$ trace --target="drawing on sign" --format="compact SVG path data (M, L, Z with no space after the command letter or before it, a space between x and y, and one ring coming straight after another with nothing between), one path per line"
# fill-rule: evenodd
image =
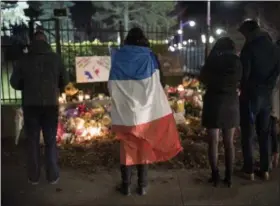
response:
M109 56L93 56L91 57L76 57L76 75L77 81L78 83L95 82L99 82L108 81L110 68L111 60Z
M93 79L93 78L90 72L89 71L85 71L84 73L86 77L87 75L87 79L90 79L88 80L92 79Z
M100 73L99 69L95 69L95 71L94 71L97 76L99 77L99 71Z

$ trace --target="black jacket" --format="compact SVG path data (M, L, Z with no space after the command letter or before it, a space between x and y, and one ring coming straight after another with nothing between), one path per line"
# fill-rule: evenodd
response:
M225 53L209 56L201 72L200 76L200 80L206 87L206 91L212 94L218 94L216 95L225 94L236 94L236 90L240 82L242 74L242 68L241 63L239 59L235 54L231 53Z
M239 59L235 54L228 52L228 53L209 55L205 65L202 70L200 76L200 80L204 84L206 88L206 92L203 99L202 125L206 128L217 128L226 129L233 128L239 125L240 118L239 113L239 106L238 95L237 91L242 74L242 68L241 63Z
M22 105L25 106L54 106L58 104L59 89L63 89L67 85L68 81L68 77L60 56L53 52L50 45L44 41L34 41L30 49L30 52L17 62L11 77L10 82L12 87L17 90L22 90L22 94L23 98Z
M241 84L242 93L248 94L253 93L258 94L261 92L271 92L274 87L275 87L276 81L280 71L280 57L278 49L272 41L268 34L268 33L258 30L252 34L250 38L247 39L241 52L240 56L243 68L243 74Z

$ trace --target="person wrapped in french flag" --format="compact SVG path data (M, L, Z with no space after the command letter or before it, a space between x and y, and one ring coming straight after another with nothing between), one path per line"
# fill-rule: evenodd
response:
M155 55L148 46L148 41L143 34L142 30L138 28L130 29L124 46L114 52L111 57L111 68L108 85L109 91L112 98L112 107L111 111L112 125L112 131L116 134L116 138L120 141L120 157L122 177L121 192L128 194L131 176L131 165L137 165L138 173L138 185L139 193L143 194L147 185L147 164L158 162L166 161L176 156L182 149L174 117L164 90L160 82L159 64Z

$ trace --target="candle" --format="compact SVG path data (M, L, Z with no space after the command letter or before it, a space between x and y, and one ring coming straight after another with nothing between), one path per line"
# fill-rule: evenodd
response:
M99 94L98 96L99 100L103 100L104 99L104 95L103 94Z
M85 100L89 100L90 99L90 95L86 94L84 97Z
M60 98L58 100L60 104L64 103L64 101L62 97L58 97Z
M80 102L83 101L84 97L83 95L78 95L78 99Z
M61 95L63 100L66 101L66 93L62 93L62 95Z
M177 103L177 112L179 113L180 112L184 112L185 110L184 105L184 101L182 100L178 100Z

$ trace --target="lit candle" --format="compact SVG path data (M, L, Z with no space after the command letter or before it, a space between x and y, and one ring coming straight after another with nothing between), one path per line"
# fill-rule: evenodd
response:
M179 85L177 88L178 93L179 92L183 92L184 90L184 89L183 85Z
M90 95L86 94L84 97L85 100L89 100L90 99Z
M64 101L62 97L58 97L60 98L58 100L60 104L64 103Z
M78 95L78 99L80 102L83 101L84 97L83 95Z
M99 94L98 96L99 100L103 100L104 99L104 95L103 94Z
M61 95L63 100L66 101L66 93L62 93L62 95Z

